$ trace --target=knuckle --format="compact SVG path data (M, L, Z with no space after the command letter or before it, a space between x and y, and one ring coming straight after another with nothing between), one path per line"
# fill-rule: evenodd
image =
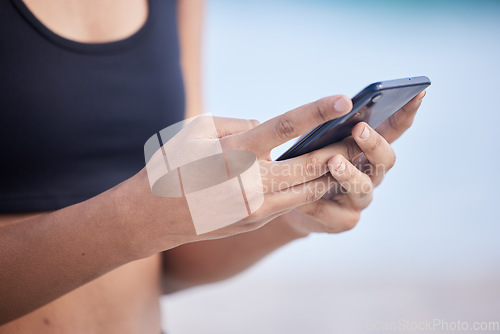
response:
M323 195L324 191L324 187L323 187L320 185L316 185L309 191L306 197L306 201L309 202L314 202L320 199Z
M383 142L382 137L381 135L377 135L375 141L369 148L370 151L375 151L381 147Z
M280 118L276 126L276 132L277 136L281 139L288 139L294 137L295 137L295 126L291 120L290 119L290 118L285 115L281 117Z
M323 123L329 120L329 110L332 108L329 103L327 99L321 99L312 103L313 109L313 115L314 119L321 123Z
M364 196L362 200L362 204L360 205L360 209L364 209L368 207L371 203L373 199L373 194L370 192L363 195Z
M304 168L304 172L305 176L313 176L321 173L321 158L320 160L316 153L310 153L306 155L306 159Z
M412 100L401 108L401 109L405 115L410 115L415 114L417 110L420 103L419 102L421 101L416 101Z
M258 127L256 126L260 125L260 122L258 120L254 119L250 119L249 121L251 126L251 128Z
M398 114L396 113L392 115L391 115L388 120L389 122L390 127L393 128L397 128L396 116Z
M392 128L399 129L404 129L408 128L412 125L413 121L412 113L408 110L405 105L402 109L403 113L396 113L392 115L389 119L389 124L390 124Z
M360 219L360 211L356 210L351 210L348 216L343 223L343 230L346 231L351 230L356 226Z
M405 115L405 116L400 118L400 128L404 129L408 129L413 123L413 117Z
M343 141L344 148L346 153L345 158L347 158L347 160L352 160L356 155L357 148L357 144L355 142L352 138L350 138Z
M325 203L322 201L317 201L308 204L304 206L305 210L304 213L316 219L320 218L324 215L325 211Z
M325 212L325 203L322 201L315 201L314 204L312 211L312 215L317 218L322 217L324 216Z
M374 186L369 177L367 177L367 180L361 183L360 187L359 196L363 199L367 200L368 198L371 202L372 193L373 195L373 190Z
M403 123L403 127L406 129L410 127L413 123L414 119L413 117L406 117L406 121Z

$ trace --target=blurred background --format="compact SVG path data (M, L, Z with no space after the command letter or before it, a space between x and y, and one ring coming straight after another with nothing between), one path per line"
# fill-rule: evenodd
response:
M293 1L261 0L245 1L209 0L207 5L204 56L205 108L214 115L265 120L323 96L342 93L352 96L371 82L410 76L426 75L433 81L412 128L394 144L398 161L376 192L374 200L354 230L336 235L314 235L288 245L233 279L179 293L163 299L164 328L173 334L216 333L260 334L271 333L360 333L382 331L384 324L399 322L407 325L391 332L432 332L427 328L412 328L426 321L500 322L500 220L498 208L500 181L497 169L499 165L500 29L500 1ZM446 328L438 327L433 332L442 332ZM489 329L480 333L500 332ZM275 157L286 148L280 147Z

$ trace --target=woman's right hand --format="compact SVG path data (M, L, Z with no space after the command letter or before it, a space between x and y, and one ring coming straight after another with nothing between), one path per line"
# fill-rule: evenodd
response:
M329 173L326 165L321 168L314 162L305 163L300 159L292 159L284 161L273 161L270 157L271 150L276 147L307 132L320 124L344 115L352 109L352 101L344 95L334 95L302 106L260 124L256 121L215 117L211 118L217 131L205 131L203 127L193 125L196 119L183 129L184 134L179 141L173 138L163 146L163 155L168 150L183 153L199 150L210 150L217 141L226 155L226 167L229 171L226 151L250 151L257 158L262 184L262 204L245 218L221 228L205 233L197 234L185 196L179 197L159 197L152 193L148 176L152 169L145 168L135 176L120 185L117 189L121 189L121 203L130 224L135 224L138 239L133 241L144 257L186 243L201 240L220 238L256 229L280 215L289 211L298 206L318 200L334 185L333 179ZM222 207L228 199L221 193L219 203ZM252 194L245 188L248 208ZM211 198L211 203L218 203L219 198ZM189 177L198 175L195 170ZM199 175L204 175L201 169ZM186 183L185 177L181 182Z

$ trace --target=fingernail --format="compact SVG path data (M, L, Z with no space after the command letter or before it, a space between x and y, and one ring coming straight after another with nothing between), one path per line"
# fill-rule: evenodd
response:
M342 113L343 113L349 110L350 108L350 104L347 97L342 96L334 103L334 107L335 111Z
M364 140L368 139L370 136L370 132L367 126L365 125L362 132L359 137Z
M335 169L337 171L335 172L341 173L345 171L346 166L344 161L341 161L340 165Z
M345 169L346 167L345 162L339 157L337 156L332 159L331 163L335 172L338 173L342 173Z

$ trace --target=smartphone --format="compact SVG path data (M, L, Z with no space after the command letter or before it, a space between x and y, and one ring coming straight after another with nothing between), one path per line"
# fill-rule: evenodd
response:
M352 129L359 122L364 121L374 129L380 125L392 115L427 87L431 84L429 78L425 76L421 76L378 82L374 83L368 86L359 93L352 99L353 107L349 113L339 118L327 122L319 126L312 130L277 159L278 160L284 160L296 157L324 147L342 140L351 135Z

